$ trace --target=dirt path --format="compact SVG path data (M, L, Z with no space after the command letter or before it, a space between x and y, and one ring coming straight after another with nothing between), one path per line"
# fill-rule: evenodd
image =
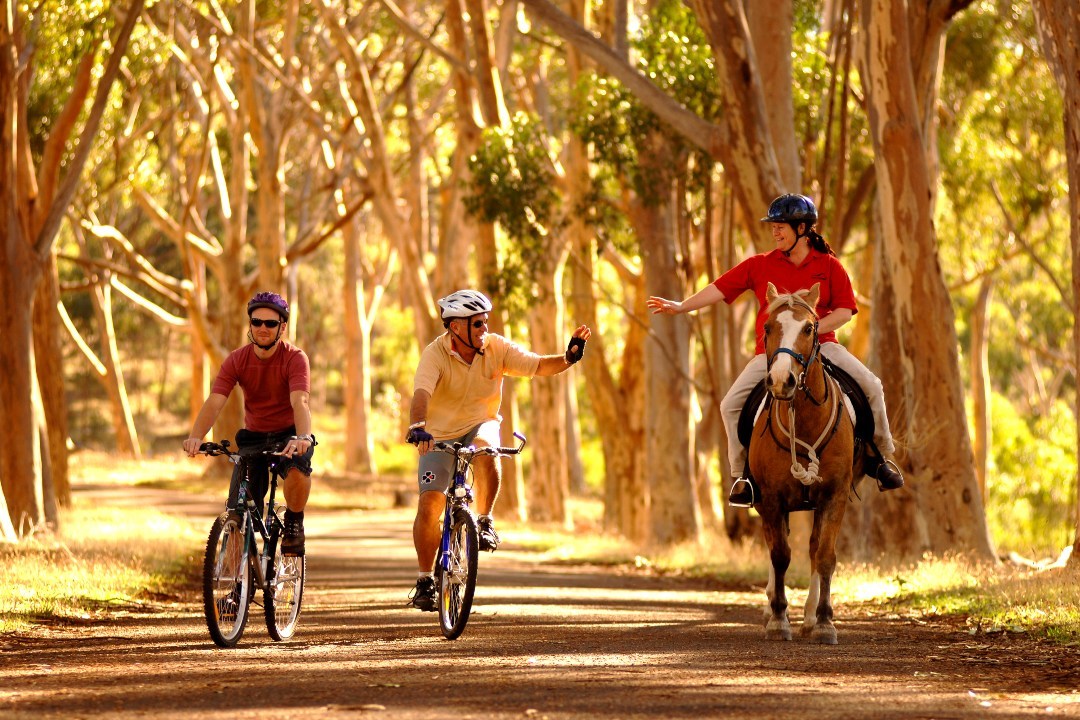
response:
M840 646L765 642L761 625L761 592L740 592L677 579L621 575L606 569L543 565L513 547L512 535L498 553L483 556L473 618L461 640L443 641L434 615L405 608L404 599L414 579L408 514L400 512L314 513L309 521L309 582L298 636L283 645L270 642L257 612L237 650L222 651L210 644L196 597L102 625L45 629L36 637L0 637L0 718L341 718L367 716L390 718L862 718L979 718L1080 717L1080 652L1038 643L1021 634L970 635L961 627L891 617L852 617L849 608L837 608Z

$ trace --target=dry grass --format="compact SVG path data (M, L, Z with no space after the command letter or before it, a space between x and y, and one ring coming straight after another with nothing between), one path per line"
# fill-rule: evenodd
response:
M87 622L109 611L145 609L152 598L158 605L162 596L174 593L184 582L196 556L200 556L206 528L185 519L144 507L120 508L85 502L77 494L73 508L61 511L58 531L43 529L18 545L0 545L0 631L24 630L34 624ZM198 476L172 460L135 462L100 453L82 452L71 455L71 475L73 484L100 485L138 485L169 477L181 485Z
M193 558L200 553L205 529L185 520L152 510L76 506L72 510L62 512L59 533L43 532L15 546L0 546L0 631L26 630L31 625L46 622L64 623L89 621L108 611L142 609L150 599L160 601L161 595L175 593L192 567Z

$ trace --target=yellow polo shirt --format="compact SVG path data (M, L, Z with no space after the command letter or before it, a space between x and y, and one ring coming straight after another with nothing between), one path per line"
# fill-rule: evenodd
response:
M445 440L461 436L483 422L502 419L499 413L504 375L519 377L530 377L535 375L541 356L526 350L502 336L491 333L484 335L483 355L477 354L470 366L451 348L451 337L448 331L436 339L423 350L414 378L414 392L422 390L431 394L425 428L436 440Z

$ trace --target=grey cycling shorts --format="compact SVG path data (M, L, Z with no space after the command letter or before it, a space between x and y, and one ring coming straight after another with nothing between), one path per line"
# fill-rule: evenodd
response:
M445 492L450 483L454 469L454 457L442 451L433 450L419 457L418 472L418 486L420 494L430 491ZM491 420L480 424L461 437L443 440L448 443L460 442L465 445L500 447L500 421Z

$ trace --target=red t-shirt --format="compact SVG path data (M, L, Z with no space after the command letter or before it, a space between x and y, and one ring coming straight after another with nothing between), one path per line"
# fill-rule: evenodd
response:
M289 394L294 391L310 392L310 370L308 357L302 350L284 341L280 341L276 352L266 360L259 359L255 353L255 346L251 344L234 351L226 358L210 391L227 397L237 383L244 391L245 428L255 432L271 432L284 429L294 425L294 415Z
M765 353L764 326L768 316L766 298L767 285L771 281L781 295L811 288L815 283L820 284L820 297L816 309L820 318L837 309L848 308L855 314L858 310L850 279L843 266L835 256L811 249L809 254L798 267L788 260L780 250L755 255L738 264L718 278L713 284L723 295L729 305L746 290L752 291L758 299L759 309L756 321L756 355ZM835 332L820 334L819 342L836 342Z

